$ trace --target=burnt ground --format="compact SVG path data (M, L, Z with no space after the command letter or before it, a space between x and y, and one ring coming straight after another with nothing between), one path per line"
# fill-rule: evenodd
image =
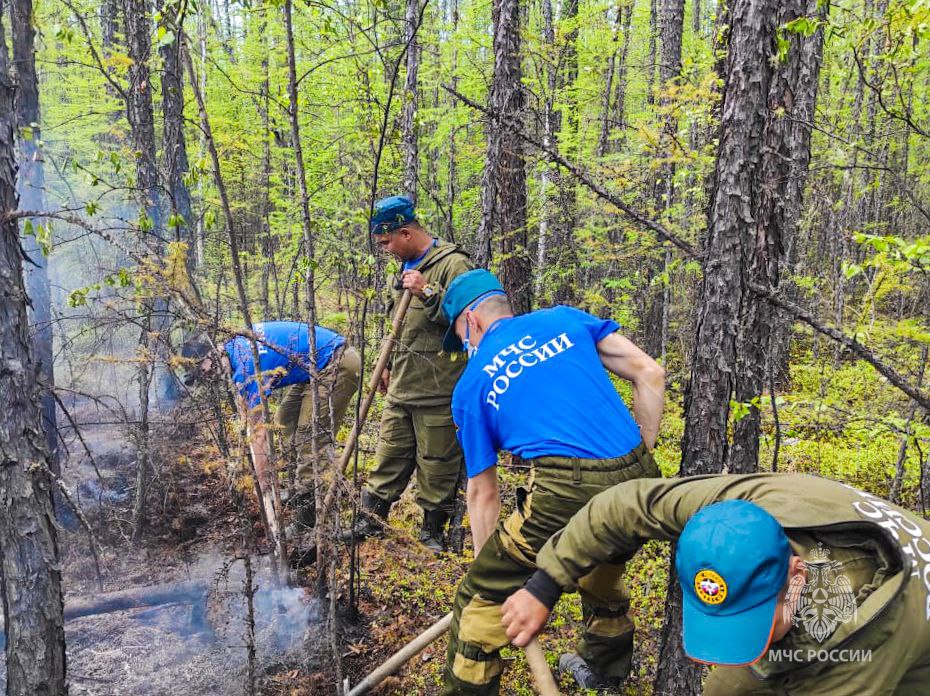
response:
M86 448L74 437L67 438L68 450L62 464L62 478L88 521L102 552L99 577L84 527L66 504L59 502L60 541L66 613L94 607L99 613L65 620L70 693L75 696L139 695L182 696L295 693L280 684L320 670L321 612L312 592L276 583L268 560L256 547L254 530L259 529L257 511L246 494L239 509L215 450L204 438L179 425L161 425L154 435L156 477L151 490L147 530L138 544L131 543L131 507L135 483L135 450L121 425L82 427ZM158 605L111 611L110 600L128 594L150 598L158 594ZM252 567L252 621L247 596L246 555ZM74 415L85 422L95 420L91 413L77 411ZM5 664L0 660L0 689L5 689Z
M316 594L315 567L292 574L293 587L275 584L269 565L251 485L246 480L231 490L224 462L203 431L169 422L154 432L156 475L151 491L147 530L138 544L131 543L131 503L134 491L135 451L120 425L85 427L84 437L97 469L75 439L69 437L69 452L62 475L84 512L102 549L102 572L98 579L86 532L71 513L60 511L63 584L67 609L98 603L119 592L150 593L178 586L178 595L154 606L93 614L65 622L71 695L193 696L214 695L298 696L335 693L334 669L328 656L329 630ZM391 512L391 531L386 539L366 541L361 547L357 620L347 620L348 563L339 568L341 669L351 685L358 681L449 610L458 583L470 560L470 553L434 556L415 540L420 520L411 490ZM642 647L625 694L649 694L665 582L666 555L658 548L641 556L629 577ZM380 694L438 694L447 641L442 637L376 690ZM576 596L562 600L541 642L552 663L572 647L581 609ZM530 675L520 650L507 651L502 694L533 694ZM250 557L255 577L253 621L249 621L244 556ZM516 479L505 472L502 487L506 501ZM181 590L192 584L203 589L193 600ZM563 694L582 693L563 680ZM0 663L0 681L6 676Z

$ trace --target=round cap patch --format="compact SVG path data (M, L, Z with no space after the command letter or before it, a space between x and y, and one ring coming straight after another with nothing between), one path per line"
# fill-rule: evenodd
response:
M694 580L694 586L697 597L706 604L715 605L719 605L726 599L727 593L727 586L725 581L719 574L712 570L708 569L703 569L696 574Z

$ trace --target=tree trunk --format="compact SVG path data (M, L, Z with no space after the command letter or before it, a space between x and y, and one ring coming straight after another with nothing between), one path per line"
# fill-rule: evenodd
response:
M447 239L455 240L454 219L454 212L457 196L457 163L456 159L457 155L455 131L449 139L447 179L446 206L445 226ZM455 39L458 29L459 15L458 0L451 0L451 34L453 41L451 56L451 85L454 90L458 90L458 45ZM449 94L450 104L450 117L453 123L457 123L456 115L457 99Z
M488 169L495 173L494 191L497 200L492 208L498 234L501 261L499 275L503 286L510 297L515 313L519 314L530 311L532 300L532 280L527 252L527 199L523 141L513 130L505 127L492 127L488 145ZM517 123L521 121L524 103L520 54L520 0L493 0L495 66L490 98L491 109L507 120Z
M629 0L620 6L619 11L623 16L623 42L620 55L614 102L612 112L612 122L614 127L620 128L620 135L612 148L608 142L608 151L619 151L622 147L626 140L626 91L628 79L628 60L630 41L632 16L635 0Z
M823 47L823 30L819 29L810 39L792 33L786 61L778 65L771 80L762 149L761 170L753 197L755 230L746 271L752 283L777 289L786 244L793 242L799 217L810 155L811 130L807 124L813 119ZM750 473L757 469L761 415L760 406L767 373L766 369L771 333L776 323L785 323L788 319L766 302L750 301L742 304L739 320L735 401L749 405L747 414L733 424L733 438L726 468L732 473ZM780 5L777 25L781 26L801 16L825 17L829 6L818 9L817 0L791 0Z
M7 47L3 26L3 5L0 1L0 366L0 390L5 400L0 426L0 496L0 583L6 627L7 695L12 696L62 696L66 693L63 606L60 582L59 558L47 470L49 455L45 448L38 402L37 370L30 347L19 233L16 221L5 218L6 213L17 209L16 182L16 155L14 151L14 88L9 72Z
M35 30L33 26L33 0L15 0L11 5L13 56L16 84L15 102L17 127L19 131L18 148L18 189L22 207L27 210L41 210L45 209L43 156L38 144L40 140L39 92L35 64ZM46 253L38 243L35 234L24 236L23 245L29 261L24 267L26 272L26 286L31 305L30 322L32 328L34 356L37 362L42 389L41 400L42 421L53 472L60 473L56 456L58 439L54 390L53 332L51 298ZM30 220L34 232L42 222L41 217Z
M576 225L577 183L574 177L555 168L553 175L557 203L551 247L556 253L550 256L558 271L553 277L552 298L554 304L572 304L576 299L578 262L574 231ZM557 150L561 149L566 158L573 162L577 159L578 145L578 109L575 90L578 75L577 28L578 0L563 0L560 22L567 24L560 54L561 69L557 82L557 88L563 95L565 120L561 123L561 148L558 140L554 139L552 145Z
M418 86L418 72L420 57L420 49L417 34L420 16L419 0L407 0L405 17L406 37L408 43L407 54L407 66L404 97L405 98L402 119L402 138L405 157L404 182L403 187L407 196L416 203L417 186L419 165L417 112Z
M681 74L681 55L684 9L684 0L657 0L660 4L658 9L659 67L660 93L659 100L662 107L667 108L669 102L668 91ZM643 318L644 350L654 357L664 357L667 310L665 303L669 296L666 291L668 280L661 284L652 283L653 279L667 269L666 254L649 258L646 268L645 309ZM671 162L678 126L677 119L673 113L668 113L661 123L658 156L663 162L659 169L654 189L654 198L657 215L667 224L668 211L673 203L673 182L676 166Z
M722 108L721 131L708 218L708 231L704 254L704 268L691 377L685 393L685 423L681 476L720 472L727 460L727 429L730 405L736 381L737 326L742 304L760 301L756 297L742 291L748 278L741 258L751 251L755 232L752 204L758 191L763 135L768 110L767 102L773 69L771 64L779 3L774 0L734 0L731 13L730 46L726 64L727 79ZM700 693L702 668L691 663L682 653L681 632L680 589L672 571L655 694L682 696Z
M180 43L178 37L178 30L172 10L165 7L162 24L174 36L174 40L160 47L159 52L164 64L161 79L164 135L163 146L171 213L171 227L175 234L175 240L187 243L189 251L187 258L188 271L193 271L193 241L191 231L192 214L190 193L184 179L189 169L184 132L183 95L183 74L180 56Z

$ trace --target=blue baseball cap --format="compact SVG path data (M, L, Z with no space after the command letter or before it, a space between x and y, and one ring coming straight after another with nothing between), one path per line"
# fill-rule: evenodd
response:
M752 664L763 656L771 640L779 594L787 579L791 550L789 542L779 522L760 506L746 500L728 500L704 507L687 522L678 540L675 561L676 569L683 596L683 645L687 656L700 662L732 666Z
M413 202L405 196L391 196L382 199L375 203L373 214L370 221L370 234L379 234L391 232L415 220L415 211Z
M449 285L444 294L441 308L449 324L443 342L443 351L450 352L462 351L463 347L462 343L454 329L455 322L458 317L468 306L489 296L494 295L506 294L496 276L492 273L484 269L475 269L457 276Z

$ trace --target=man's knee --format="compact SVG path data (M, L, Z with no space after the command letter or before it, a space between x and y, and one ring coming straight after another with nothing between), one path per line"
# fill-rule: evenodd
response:
M460 612L450 643L450 648L446 668L446 693L496 694L503 665L498 651L509 642L501 621L501 608L499 604L475 595L468 599L466 591L461 586L457 602L467 602Z

